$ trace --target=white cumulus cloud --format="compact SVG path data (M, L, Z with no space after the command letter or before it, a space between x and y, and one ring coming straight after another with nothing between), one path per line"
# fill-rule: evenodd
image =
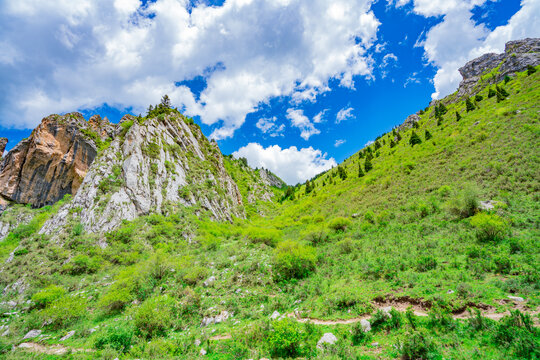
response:
M311 147L298 149L294 146L282 149L279 145L270 146L266 148L257 143L250 143L233 153L236 158L245 157L248 161L249 165L253 167L263 167L270 170L276 174L288 184L294 184L302 182L312 177L337 165L336 161L332 158L327 158L327 154Z
M296 102L313 101L317 95L329 90L329 79L338 79L341 86L354 87L353 77L360 75L371 79L372 61L366 52L375 42L379 22L370 9L372 0L228 0L216 7L186 0L157 0L144 5L138 0L90 0L68 1L7 0L0 2L1 43L0 70L3 85L0 91L0 126L23 128L34 127L42 117L51 113L98 107L104 103L122 109L133 107L135 113L143 112L150 103L157 103L163 94L168 93L174 105L180 107L190 116L199 115L204 124L219 126L213 134L214 139L229 137L244 123L246 116L274 97L288 96ZM206 87L197 98L186 86L175 86L176 82L191 79L200 75L205 77Z
M336 123L338 123L338 124L342 121L347 120L353 117L352 111L354 111L354 108L350 107L346 108L342 108L341 110L339 110L336 116Z
M304 115L303 110L299 109L287 109L287 118L291 121L291 125L300 129L301 133L300 135L303 139L307 141L313 135L320 134L320 130L317 129L307 116Z

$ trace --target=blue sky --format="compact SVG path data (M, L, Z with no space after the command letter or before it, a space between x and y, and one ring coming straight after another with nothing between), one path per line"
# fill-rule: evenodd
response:
M409 115L428 105L431 99L443 97L455 90L461 78L456 70L466 62L486 52L502 52L506 41L540 35L534 24L539 24L540 0L377 0L351 0L319 1L285 0L263 1L237 0L196 2L184 0L160 0L149 2L130 0L69 2L56 4L26 0L13 0L0 4L0 43L4 51L0 58L0 73L5 85L0 91L0 136L9 138L9 150L48 114L80 111L87 117L98 113L116 123L124 113L140 114L151 103L157 103L162 94L169 93L175 105L198 122L206 135L216 139L223 153L247 157L252 166L269 168L290 183L302 181L342 161L377 136L399 124Z

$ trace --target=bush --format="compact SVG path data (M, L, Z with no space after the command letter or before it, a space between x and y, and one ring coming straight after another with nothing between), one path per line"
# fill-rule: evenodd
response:
M267 343L272 357L294 358L299 356L302 354L301 343L304 338L300 324L296 321L288 318L283 319L272 322L272 328L267 339Z
M82 317L87 313L86 309L87 301L85 298L78 296L67 296L67 295L57 299L44 309L43 314L44 320L49 321L53 327L58 328L63 327Z
M460 218L466 218L471 216L477 211L479 204L479 191L475 187L471 186L466 186L463 190L454 195L448 204L448 209L451 214Z
M166 331L176 325L177 319L177 302L172 298L166 295L147 299L140 307L134 310L133 316L134 324L138 332L147 339L152 337L164 335Z
M313 231L307 234L305 238L305 240L309 242L313 245L316 246L324 243L328 240L329 236L327 232L324 230L320 230L318 231Z
M413 146L417 144L421 144L422 142L419 136L418 136L414 130L413 130L410 138L409 143L412 147Z
M87 255L79 254L74 257L67 263L62 267L62 271L69 274L74 275L78 275L86 273L92 273L96 272L99 268L100 264L100 260L95 257L88 257Z
M536 68L531 65L528 65L527 68L527 74L530 75L534 74L537 71Z
M419 258L416 265L416 269L421 272L423 272L434 269L437 267L437 259L432 256L428 255L424 255Z
M495 343L509 350L516 358L525 359L536 359L540 358L540 347L538 347L538 340L540 333L534 326L531 316L525 313L521 313L519 310L515 310L509 315L500 320L493 335L493 339Z
M483 241L492 241L501 240L508 232L508 226L505 220L497 215L481 212L472 217L470 222L472 226L476 229L476 236L478 240Z
M482 96L478 94L475 96L475 101L478 102L482 101L483 100L483 96Z
M496 95L496 91L494 89L490 88L488 91L488 98L491 98Z
M246 230L246 235L252 243L263 243L269 246L274 246L280 241L281 237L281 231L275 229L251 227Z
M388 330L396 329L400 328L402 323L402 315L396 310L392 308L389 313L386 312L379 309L371 318L370 321L371 326L374 331L385 330L390 331Z
M360 322L356 322L353 326L351 330L351 337L352 343L354 346L363 345L367 343L371 340L372 336L369 332L364 331Z
M411 334L407 334L406 338L401 347L401 355L402 359L406 360L429 359L434 359L439 357L435 344L428 336L421 332L414 332Z
M467 98L466 101L466 111L469 112L475 110L476 107L474 105L470 99L471 98Z
M43 308L51 304L51 303L65 295L66 291L65 289L59 286L51 285L34 294L31 299L35 303L38 308Z
M335 231L345 231L351 225L351 221L348 219L344 217L336 217L329 222L328 226L329 228L334 230Z
M295 278L300 279L306 277L315 269L316 259L316 255L314 249L308 246L304 246L292 241L286 241L279 244L275 250L274 263L275 274L279 280L286 280Z
M97 349L101 350L107 347L110 347L114 349L125 353L131 348L132 340L134 335L132 326L128 324L114 324L102 329L97 333L94 341L94 345Z
M375 222L375 215L373 211L369 210L364 214L364 220L368 222L369 223L374 224Z

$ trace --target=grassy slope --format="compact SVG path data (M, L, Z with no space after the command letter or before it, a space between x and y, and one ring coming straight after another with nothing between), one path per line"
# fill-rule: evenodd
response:
M343 181L331 171L315 179L316 195L304 195L275 206L265 205L266 217L258 217L255 209L247 209L252 218L225 225L196 218L191 209L167 218L155 215L139 219L106 236L109 247L99 247L97 236L74 232L65 247L32 235L19 240L27 252L16 257L3 273L2 285L12 283L23 270L30 280L31 294L53 283L66 291L47 291L51 300L43 309L35 308L7 321L12 335L0 341L5 350L16 344L29 329L40 328L50 337L42 341L54 345L68 330L76 330L76 335L65 342L67 346L100 348L100 357L153 358L196 358L200 349L193 341L201 339L210 359L298 356L328 358L393 358L402 354L394 344L405 344L405 349L419 343L430 350L423 356L470 359L534 356L529 343L538 341L537 334L515 325L451 321L445 312L481 303L502 311L512 306L501 301L511 294L526 297L527 305L535 309L539 302L538 201L540 72L530 76L523 74L505 86L511 97L498 104L483 91L479 109L466 114L463 102L450 105L441 126L437 126L429 108L416 131L424 142L413 147L408 144L410 131L401 134L404 139L391 150L388 135L382 137L386 142L373 162L374 169L358 179L358 154L343 163L349 177ZM407 296L446 308L428 318L416 318L416 329L403 317L401 326L387 322L366 339L358 338L355 346L351 332L362 335L351 325L319 326L267 320L273 312L287 313L297 309L302 316L327 319L350 318L374 311L374 299ZM481 200L499 200L503 204L495 212L510 223L510 233L498 242L477 241L470 219L458 219L447 210L448 204L459 197L466 184L476 187ZM312 254L317 267L301 279L280 278L279 243L293 247L309 268ZM341 340L338 347L323 351L316 350L316 341L329 330ZM224 312L234 313L234 317L220 324L200 327L201 319ZM348 225L346 231L335 231L328 226L340 215ZM240 191L247 197L247 181L238 172L232 176L240 180ZM204 342L217 334L232 334L232 339ZM26 358L24 352L6 353L7 358ZM77 354L73 358L92 358L97 354ZM215 275L215 283L205 286L203 281ZM460 122L454 121L456 109L464 116ZM121 345L130 343L126 355L121 355ZM434 137L424 141L425 127ZM228 171L239 165L227 162ZM374 340L380 344L379 349L370 345Z

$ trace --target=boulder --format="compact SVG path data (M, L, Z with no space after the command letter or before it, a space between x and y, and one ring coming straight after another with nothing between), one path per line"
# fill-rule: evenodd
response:
M335 344L338 340L336 336L334 334L330 333L325 333L317 343L317 348L319 349L323 349L325 344L329 344L331 345Z
M364 332L369 332L371 329L371 325L369 321L365 319L362 319L360 322L362 328Z
M41 335L42 331L41 330L33 329L35 330L30 330L23 338L23 340L36 338L37 337L40 335Z
M62 337L59 341L64 341L70 338L75 335L75 330L71 330L73 331L69 331L66 335Z

